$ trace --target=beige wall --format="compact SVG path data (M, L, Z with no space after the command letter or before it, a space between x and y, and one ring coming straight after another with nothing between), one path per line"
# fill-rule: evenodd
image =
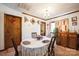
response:
M22 40L27 39L31 37L31 32L38 32L39 35L40 33L40 24L35 23L33 26L30 22L30 21L32 17L33 19L33 17L27 15L23 15L22 13L15 10L7 7L1 4L0 5L0 50L4 49L4 14L8 14L17 16L22 17ZM24 24L24 17L27 17L29 21L29 22L25 22ZM34 18L37 22L37 20L43 21L43 20L35 18Z
M0 5L0 50L4 49L4 14L9 14L22 17L22 14L21 13L7 7L1 4Z
M3 41L4 38L4 19L3 21L4 17L3 12L0 12L0 49L1 51L4 47L4 42L3 44L4 40Z
M75 32L76 30L78 34L79 32L79 12L77 12L75 13L63 16L56 18L50 20L45 23L50 24L50 22L55 21L62 20L66 18L70 19L69 20L69 30L70 32L74 32L74 26L72 26L72 17L77 16L77 19L78 23L77 21L77 26L75 26ZM49 28L47 30L47 35L50 31L50 25L48 26Z
M22 23L22 27L23 33L22 31L23 39L22 37L23 40L28 39L32 38L31 37L31 33L33 32L37 32L38 36L40 33L40 23L41 21L46 22L44 21L43 20L32 17L33 16L24 15L24 17L27 17L28 21L24 22L24 19ZM32 18L35 20L35 23L33 24L30 22ZM39 25L37 22L39 19Z

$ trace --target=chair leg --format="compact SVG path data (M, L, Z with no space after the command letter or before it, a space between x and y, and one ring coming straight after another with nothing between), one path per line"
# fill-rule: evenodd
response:
M55 56L55 54L54 49L52 50L53 56Z
M48 56L50 56L50 53L48 53Z
M15 52L15 56L19 56L19 53L17 52Z
M20 56L17 54L15 54L15 56Z
M48 55L49 56L51 56L51 52L49 50Z

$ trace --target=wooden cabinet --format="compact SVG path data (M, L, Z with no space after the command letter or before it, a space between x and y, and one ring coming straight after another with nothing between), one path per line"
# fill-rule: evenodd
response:
M69 37L68 40L69 38L68 43L68 47L70 48L77 49L77 33L69 33Z
M59 31L58 36L56 42L58 45L61 45L61 35Z
M67 47L68 35L68 33L66 32L61 32L61 45L65 47Z
M67 47L68 37L68 32L59 32L58 35L57 44L62 46Z
M73 49L77 49L78 47L78 42L77 33L73 32L72 33L70 32L71 33L67 32L62 32L58 33L57 45L59 45L65 47L72 48Z

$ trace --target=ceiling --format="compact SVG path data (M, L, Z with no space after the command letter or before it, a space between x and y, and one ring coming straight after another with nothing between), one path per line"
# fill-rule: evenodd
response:
M79 10L79 3L3 3L4 5L14 9L18 11L30 14L34 16L36 16L43 19L50 19L63 14L66 13L74 11Z

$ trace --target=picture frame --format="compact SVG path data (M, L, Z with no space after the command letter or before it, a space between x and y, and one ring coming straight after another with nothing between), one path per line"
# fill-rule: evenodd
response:
M72 22L77 21L77 16L73 17L72 18Z
M76 26L77 24L77 16L73 17L72 18L72 26Z
M72 25L75 26L77 25L77 22L73 22Z

